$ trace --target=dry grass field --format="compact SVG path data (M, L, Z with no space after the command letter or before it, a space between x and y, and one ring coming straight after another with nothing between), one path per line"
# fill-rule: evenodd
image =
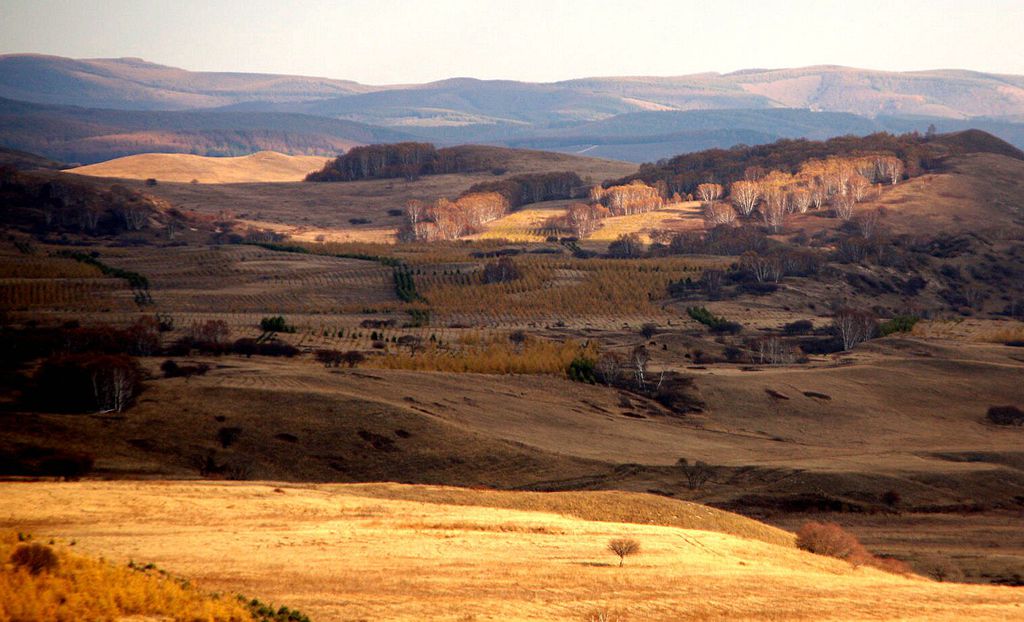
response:
M1 484L7 510L0 523L44 536L75 540L77 549L118 561L141 560L190 577L206 589L265 594L269 600L289 603L318 620L714 620L1010 620L1024 616L1024 598L1013 588L940 584L924 578L899 576L715 530L588 520L555 513L491 507L485 493L454 492L387 485L351 486L181 482L95 482L74 484ZM641 542L641 553L627 558L623 568L605 546L610 538L629 537ZM602 498L580 497L579 503L601 513ZM444 501L448 493L465 497L458 506Z
M229 157L211 157L186 154L157 153L133 155L86 166L70 169L66 172L89 176L139 180L154 179L165 182L191 182L219 184L231 183L282 182L298 182L303 180L308 173L320 169L328 159L324 157L288 155L271 151L261 151L247 156Z

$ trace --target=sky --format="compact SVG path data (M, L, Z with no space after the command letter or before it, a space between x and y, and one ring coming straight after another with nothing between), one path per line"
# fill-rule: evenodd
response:
M40 53L79 58L135 57L195 71L230 71L292 74L354 80L369 84L417 83L453 77L550 81L589 76L671 75L827 64L896 71L951 68L1024 75L1024 0L789 0L503 0L336 0L77 0L0 0L0 53Z

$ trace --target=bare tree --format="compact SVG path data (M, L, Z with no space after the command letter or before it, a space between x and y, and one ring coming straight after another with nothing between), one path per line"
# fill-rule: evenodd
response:
M650 358L648 351L643 345L638 345L632 351L630 357L630 365L633 370L637 386L641 391L646 390L647 385L646 378L647 368Z
M878 210L870 210L861 214L856 220L857 226L863 238L870 240L877 232L880 215Z
M761 211L764 222L773 232L780 232L784 226L784 222L787 211L788 199L787 193L780 188L776 187L771 187L764 192L764 202L761 207Z
M804 188L798 188L791 193L791 202L792 210L802 214L808 211L812 203L812 196L810 191Z
M754 181L741 180L733 183L730 190L730 196L737 209L745 216L749 217L755 208L761 195L760 184Z
M687 480L687 485L690 490L700 490L715 475L715 469L706 463L698 460L691 465L686 458L680 458L676 464L683 472Z
M620 567L623 566L625 557L634 555L640 553L640 543L634 539L623 538L610 540L607 546L608 550L620 557Z
M718 200L723 195L723 189L721 185L712 183L704 183L697 186L697 195L704 203L712 203Z
M858 344L873 337L876 329L876 320L873 314L864 310L848 308L842 308L837 311L833 319L833 328L842 341L844 350L850 350Z
M736 211L728 203L720 202L706 204L704 211L704 219L710 227L729 224L733 223L737 217Z
M604 381L607 386L614 386L617 382L621 374L623 366L623 362L617 354L610 352L605 352L599 358L596 364L596 369L600 378Z
M844 194L838 194L833 197L833 208L836 216L842 220L846 221L851 220L854 214L855 199L852 193L848 192Z

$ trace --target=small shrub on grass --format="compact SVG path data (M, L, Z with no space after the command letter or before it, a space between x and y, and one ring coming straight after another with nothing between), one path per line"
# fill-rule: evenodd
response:
M55 570L59 564L58 557L49 546L36 543L19 545L10 556L10 561L15 567L27 570L30 574L35 575Z
M899 332L910 332L914 326L921 319L917 316L911 315L900 315L880 324L879 327L879 334L884 337Z
M1012 406L993 406L988 409L987 416L988 420L994 424L1006 426L1013 425L1019 426L1024 425L1024 412L1019 408Z
M736 322L729 321L722 317L715 315L703 307L689 307L687 310L688 315L696 321L709 327L713 333L730 334L734 334L739 333L742 329L742 325Z
M797 533L797 546L802 549L816 554L828 556L849 561L863 560L868 554L856 537L843 529L835 523L823 523L811 521L803 525Z
M567 371L568 377L572 380L589 384L596 384L595 369L595 362L589 358L581 357L576 357L569 365Z

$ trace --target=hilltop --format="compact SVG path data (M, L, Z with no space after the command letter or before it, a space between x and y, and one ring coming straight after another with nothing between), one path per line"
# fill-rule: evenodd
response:
M1021 598L1013 588L939 584L920 577L895 575L800 551L788 545L770 544L695 524L683 528L579 518L526 506L519 510L515 492L496 508L491 493L389 485L349 486L182 482L142 483L91 482L75 484L2 484L3 493L14 513L4 519L4 526L29 524L40 534L74 538L81 549L116 560L142 559L224 591L254 593L294 605L316 620L385 618L395 620L499 618L503 620L703 620L712 619L781 620L844 620L863 617L879 619L982 620L1019 617ZM609 539L631 537L640 543L640 553L627 558L623 568L606 548ZM577 495L574 502L600 515L602 498ZM724 514L671 501L683 514L693 511L713 519ZM634 497L638 511L643 511L644 497ZM130 495L130 507L120 501Z
M249 155L234 157L208 157L185 154L168 154L156 153L128 156L87 166L68 169L67 172L88 176L130 179L151 179L172 182L228 183L278 182L302 181L309 172L320 169L328 159L315 156L291 156L271 151L263 151Z

